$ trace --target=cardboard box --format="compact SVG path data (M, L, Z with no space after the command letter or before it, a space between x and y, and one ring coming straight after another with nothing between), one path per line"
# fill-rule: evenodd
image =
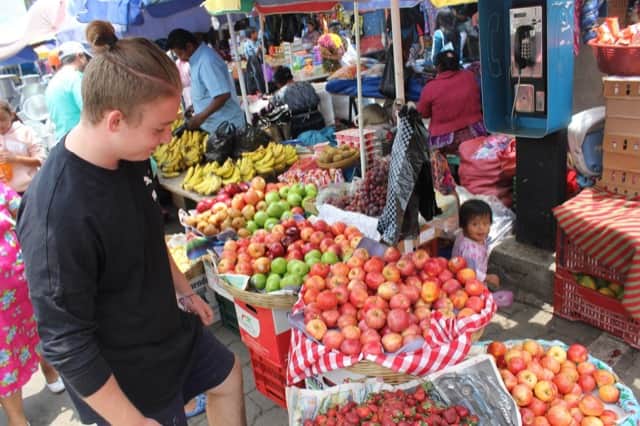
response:
M640 189L640 170L637 171L627 170L605 169L602 174L601 181L609 185L622 186L630 188Z
M640 158L636 156L630 156L632 155L613 153L609 152L605 152L603 156L603 167L606 171L606 169L620 170L631 171L640 171Z
M620 134L634 136L640 136L640 120L631 118L607 117L605 121L605 134Z
M238 299L234 299L237 318L242 341L254 352L275 364L282 366L287 365L290 342L291 326L288 320L288 315L289 311L277 310L273 310L251 305Z
M615 134L607 134L604 136L603 147L604 155L608 155L605 153L623 154L637 157L640 163L640 135L636 136L621 135Z
M440 235L441 231L433 226L428 224L421 226L418 238L401 240L397 246L402 254L410 253L420 248L423 248L427 250L431 256L437 256L437 239Z
M605 76L603 79L603 87L604 91L603 94L605 98L617 97L618 98L626 98L633 97L640 98L640 77Z
M625 99L612 98L606 99L606 114L607 120L611 117L631 119L640 119L640 97L636 98L623 98Z

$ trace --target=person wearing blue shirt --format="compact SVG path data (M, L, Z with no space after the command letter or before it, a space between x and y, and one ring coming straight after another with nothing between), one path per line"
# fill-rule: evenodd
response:
M183 29L174 29L168 36L168 46L179 59L189 62L191 71L191 91L194 113L187 123L188 128L193 129L200 128L213 135L218 127L225 122L233 124L236 128L241 130L245 128L245 116L240 107L233 82L226 63L214 50L204 43L200 44L192 33Z
M259 54L261 49L260 42L258 39L258 33L255 28L250 28L246 32L247 34L247 38L244 43L244 54L247 59L251 57L251 56L255 56Z
M60 46L58 55L63 67L57 72L48 84L45 94L45 99L50 116L55 128L55 140L58 141L79 123L82 109L81 85L83 72L90 58L88 51L78 42L65 42Z
M433 35L432 49L430 58L433 65L438 66L437 59L439 53L444 50L454 50L458 58L462 59L462 51L464 43L464 37L458 30L455 16L450 8L444 8L439 10L436 16L436 26L437 28Z

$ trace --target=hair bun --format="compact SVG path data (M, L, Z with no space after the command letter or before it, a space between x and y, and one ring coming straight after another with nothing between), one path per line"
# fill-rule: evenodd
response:
M114 46L118 39L115 33L115 29L112 24L106 21L95 20L89 23L85 33L87 41L91 44L95 53L101 53Z

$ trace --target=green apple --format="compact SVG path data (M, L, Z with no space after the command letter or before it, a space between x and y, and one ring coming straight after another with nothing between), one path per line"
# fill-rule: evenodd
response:
M254 221L258 227L262 228L269 217L268 213L261 211L256 212L256 213L254 217Z
M286 211L291 209L291 205L286 200L282 200L278 202L278 204L282 209Z
M326 252L322 254L321 258L321 262L327 264L333 264L337 263L339 259L338 258L336 254L332 252Z
M300 196L301 198L305 196L305 189L304 185L300 183L295 183L290 190L290 194L292 192Z
M281 286L281 279L279 275L274 274L270 274L266 281L266 286L265 288L267 292L270 292L280 290Z
M296 193L290 193L287 198L288 203L293 206L300 206L302 202L302 199L300 195Z
M251 220L247 222L246 226L247 230L253 234L259 227L255 221Z
M284 211L285 210L281 207L279 203L273 203L268 205L267 210L266 212L269 217L274 218L280 218L280 217Z
M255 274L251 277L250 282L253 286L255 289L260 290L264 289L266 285L267 279L267 278L264 274L258 273L259 274Z
M301 277L307 274L309 270L309 266L304 262L300 260L295 259L288 261L287 268L287 273L299 275Z
M305 187L305 193L307 197L314 197L316 196L318 192L317 188L315 184L307 184Z
M272 274L284 275L287 271L287 267L288 263L286 259L282 257L277 257L271 261L271 266L270 264Z
M276 225L279 223L279 219L277 218L269 217L265 222L264 228L268 231L271 231L275 225Z
M306 261L307 257L312 257L320 259L322 257L322 253L320 250L316 249L312 249L305 255L305 259Z
M280 220L285 220L289 219L293 217L293 215L290 210L285 210L282 214L280 218Z
M280 198L286 199L287 196L290 190L290 188L289 186L285 186L281 188L280 188L279 192Z
M280 195L275 191L271 191L265 195L265 201L267 204L271 204L280 201Z
M301 286L302 284L302 278L300 275L293 273L289 274L286 274L282 279L280 282L280 287L283 288L297 288Z

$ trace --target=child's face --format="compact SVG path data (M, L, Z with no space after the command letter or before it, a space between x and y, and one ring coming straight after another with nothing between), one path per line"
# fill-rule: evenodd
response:
M11 129L13 120L13 114L8 113L8 112L3 109L0 109L0 134L4 135L5 134Z
M464 231L466 236L471 239L477 242L484 243L488 237L491 225L491 220L489 216L475 216L468 222L466 227Z

